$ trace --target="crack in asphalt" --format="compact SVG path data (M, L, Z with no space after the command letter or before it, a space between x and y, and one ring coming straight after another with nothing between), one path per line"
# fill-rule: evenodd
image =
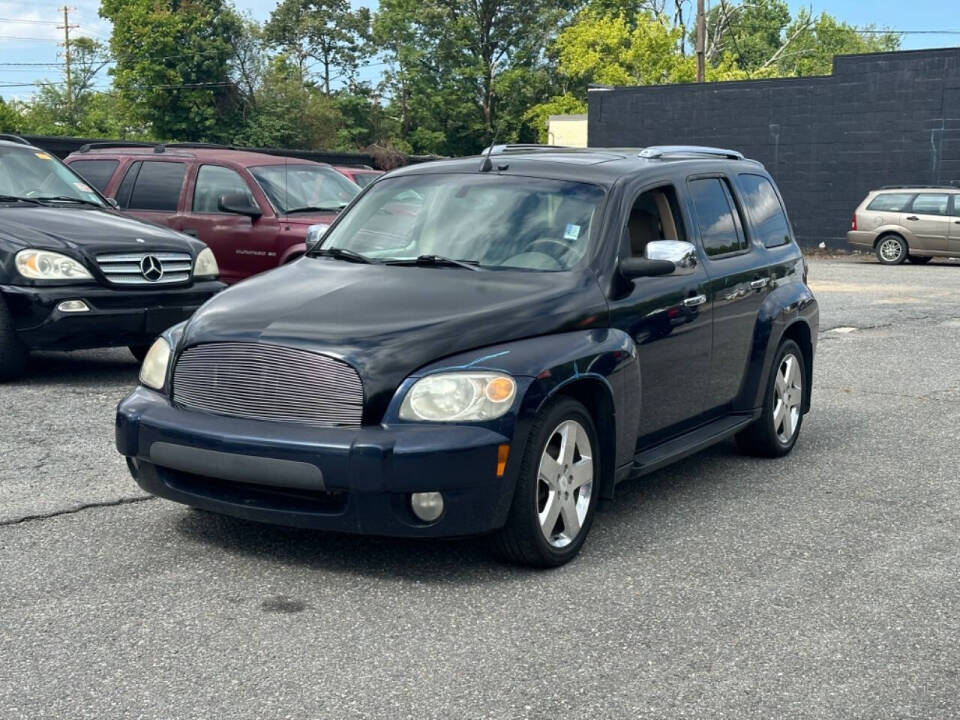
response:
M158 499L154 496L140 496L123 498L115 500L89 503L85 503L69 509L52 511L52 512L24 516L8 520L0 520L0 527L8 527L38 521L42 521L62 516L75 514L90 509L113 507L143 502Z

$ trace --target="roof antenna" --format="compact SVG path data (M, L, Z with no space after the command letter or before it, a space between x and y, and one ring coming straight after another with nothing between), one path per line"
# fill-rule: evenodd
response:
M493 165L490 156L496 143L495 134L492 138L490 146L487 148L480 166L479 172L488 172L493 169Z

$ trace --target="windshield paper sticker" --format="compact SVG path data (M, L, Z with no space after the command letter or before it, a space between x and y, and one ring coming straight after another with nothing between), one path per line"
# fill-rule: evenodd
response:
M90 187L84 183L80 182L74 182L73 184L76 189L82 192L90 193L92 191Z
M49 154L41 152L36 152L38 153L34 153L37 158L44 160L50 160L51 158Z
M581 225L571 224L567 224L564 235L564 240L575 240L579 237L581 229Z

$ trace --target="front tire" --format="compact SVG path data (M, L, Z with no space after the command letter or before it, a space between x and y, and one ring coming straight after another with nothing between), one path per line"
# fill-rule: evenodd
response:
M28 351L17 335L10 315L4 300L0 296L0 382L19 378L25 372Z
M764 400L763 411L760 418L747 428L736 435L735 439L739 450L744 454L765 457L782 457L793 449L799 435L803 419L804 384L807 378L803 352L793 340L785 340L780 346L776 355Z
M877 258L882 264L889 265L898 265L903 263L907 258L909 254L909 249L906 240L899 235L891 234L881 237L878 241L875 250Z
M591 527L599 493L600 466L599 445L594 422L584 405L570 398L560 398L544 409L531 428L529 441L525 450L512 504L505 526L493 536L493 548L501 558L516 564L544 568L559 566L571 561L579 552Z

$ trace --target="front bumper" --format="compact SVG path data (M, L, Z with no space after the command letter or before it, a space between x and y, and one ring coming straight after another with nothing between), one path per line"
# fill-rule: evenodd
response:
M116 422L116 442L136 481L145 491L180 503L246 519L289 526L391 536L435 537L480 534L502 526L513 497L515 459L511 457L504 477L496 477L498 447L511 439L484 427L423 425L351 428L319 428L206 414L176 408L165 396L140 387L119 404ZM416 519L409 505L410 492L442 492L445 508L439 520L428 524Z
M859 249L873 250L876 233L864 231L847 231L847 241L848 245Z
M217 280L204 280L179 289L134 290L119 290L98 286L28 286L0 285L0 293L10 310L19 338L30 349L70 350L87 348L146 344L167 328L190 317L199 306L226 286ZM64 313L57 309L58 304L66 300L83 300L91 310L77 313Z

